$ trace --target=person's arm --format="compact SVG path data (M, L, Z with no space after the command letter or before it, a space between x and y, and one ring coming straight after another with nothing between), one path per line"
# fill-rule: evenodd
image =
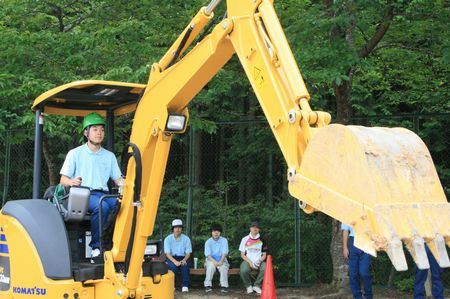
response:
M246 256L245 251L246 253L245 247L246 237L244 237L241 241L239 248L240 254L242 259L247 262L252 269L257 269L251 260Z
M223 253L221 259L217 263L216 267L218 267L222 265L223 265L224 259L225 261L226 255L224 254Z
M205 243L205 248L204 253L207 259L207 260L211 261L214 265L216 267L217 267L217 263L213 257L211 255L211 250L209 245L210 243L210 239L208 239Z
M348 244L349 231L347 230L342 230L343 234L343 256L346 258L348 258L349 255Z
M229 252L228 246L228 242L227 239L223 238L222 239L222 244L223 246L221 248L222 252L221 253L221 259L219 261L217 266L221 266L225 260Z
M262 252L260 260L262 262L266 260L267 256L268 247L266 242L264 240L260 240L263 242L262 247Z
M267 253L265 252L263 252L261 258L260 257L261 262L265 261L267 257Z
M254 264L245 254L246 253L241 251L241 258L248 263L251 268L253 269L257 269L257 268Z
M177 265L177 267L181 265L183 264L181 262L176 260L170 253L166 253L166 257L174 263L176 267Z
M82 178L81 177L77 177L73 179L69 178L68 176L62 175L61 174L60 184L71 187L72 186L80 186L82 182Z
M192 247L190 239L187 237L186 237L187 239L185 247L185 257L181 260L181 264L184 265L188 262L187 261L191 255L192 251Z
M60 171L61 178L60 179L60 184L70 187L73 186L80 186L82 182L82 178L80 177L71 178L75 176L76 165L75 162L74 154L74 150L70 150L66 156L62 167Z
M114 180L115 185L121 187L119 186L123 186L124 182L124 180L121 176L120 178Z
M207 259L213 263L216 268L218 265L217 261L210 255L209 256L208 254Z
M188 259L190 258L191 254L192 253L187 253L184 258L180 261L181 265L186 265Z

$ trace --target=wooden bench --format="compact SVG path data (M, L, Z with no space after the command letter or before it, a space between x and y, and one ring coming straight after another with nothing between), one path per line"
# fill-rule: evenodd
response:
M206 275L206 269L204 268L198 268L196 269L190 268L190 274L193 275ZM240 271L240 269L238 268L231 268L228 270L228 274L231 275L239 275Z

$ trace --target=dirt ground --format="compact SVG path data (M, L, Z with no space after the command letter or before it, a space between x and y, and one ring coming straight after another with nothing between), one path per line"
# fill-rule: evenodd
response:
M315 298L320 299L352 299L351 294L337 294L326 285L316 285L311 287L289 288L277 288L277 298L290 299L311 299ZM209 299L217 298L224 299L259 299L260 296L254 293L247 295L244 289L240 288L231 288L229 292L225 294L221 293L219 289L213 289L213 291L209 293L205 293L203 289L190 289L190 293L181 293L180 291L176 291L175 298L186 299L198 299L196 298ZM374 299L391 299L412 298L412 293L404 292L382 288L374 287Z

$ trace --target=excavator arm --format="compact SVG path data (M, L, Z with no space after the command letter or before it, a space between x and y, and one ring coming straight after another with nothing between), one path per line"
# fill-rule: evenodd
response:
M226 17L202 40L183 56L184 52L212 18L214 9L220 1L212 0L208 7L203 7L160 61L152 65L148 83L136 110L130 141L130 153L120 211L116 223L112 250L105 253L105 277L113 282L123 298L139 298L142 261L147 240L153 231L168 156L173 135L184 131L188 118L187 104L236 53L258 99L287 164L290 193L299 200L305 212L321 211L355 228L355 245L375 256L377 250L386 250L397 270L405 270L407 266L402 247L403 240L420 268L429 267L423 244L425 240L442 267L450 266L445 245L450 245L450 209L427 148L415 134L404 129L369 128L337 125L329 125L331 118L328 113L312 110L309 105L310 98L273 6L273 0L228 0ZM114 269L114 262L125 262L125 279L119 280Z

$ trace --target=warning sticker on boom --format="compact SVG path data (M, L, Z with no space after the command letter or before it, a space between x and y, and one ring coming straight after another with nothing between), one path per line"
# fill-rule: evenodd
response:
M262 70L255 66L253 68L253 78L256 84L260 86L261 88L264 84L264 78Z

